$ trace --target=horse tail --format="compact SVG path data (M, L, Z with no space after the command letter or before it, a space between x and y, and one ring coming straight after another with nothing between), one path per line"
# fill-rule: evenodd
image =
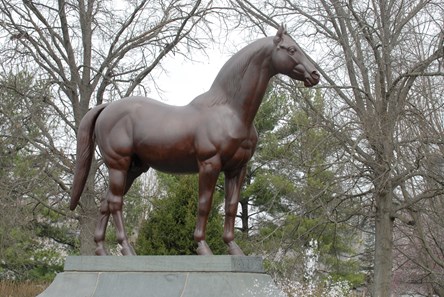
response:
M77 207L89 173L94 153L94 131L96 120L100 114L108 104L101 104L88 111L82 119L79 126L77 136L76 163L74 173L73 183L71 192L70 209L73 210Z

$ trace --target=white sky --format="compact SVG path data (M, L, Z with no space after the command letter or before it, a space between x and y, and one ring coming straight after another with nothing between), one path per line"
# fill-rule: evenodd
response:
M186 105L194 98L208 90L222 66L233 54L254 40L264 36L252 36L250 32L244 31L239 29L230 31L227 36L223 36L219 41L211 45L206 50L206 54L193 54L193 61L187 60L183 56L179 55L174 56L170 54L162 60L162 65L166 72L159 73L157 84L161 90L160 94L155 88L151 88L151 93L147 95L152 98L160 100L168 104L177 105Z
M162 67L167 71L160 73L157 83L161 92L158 91L152 87L149 97L160 100L166 103L176 105L185 105L197 96L207 91L210 87L218 72L225 62L229 59L230 55L221 53L219 49L215 49L207 52L207 56L201 55L193 57L194 61L190 61L179 55L166 57L162 63Z

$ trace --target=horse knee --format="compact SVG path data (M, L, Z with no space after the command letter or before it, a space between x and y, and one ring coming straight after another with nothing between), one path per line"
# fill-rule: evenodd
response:
M122 197L116 196L111 196L107 198L108 209L110 213L114 213L122 210L123 206L123 201Z
M101 215L108 215L110 214L109 203L107 200L108 199L103 199L100 204L99 211Z
M211 193L207 195L203 195L199 197L198 206L198 215L201 216L208 216L210 212L212 204L212 197Z

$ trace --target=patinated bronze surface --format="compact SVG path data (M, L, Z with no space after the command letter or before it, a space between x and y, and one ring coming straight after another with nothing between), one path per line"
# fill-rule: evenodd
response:
M276 35L255 41L238 52L223 66L209 90L195 98L192 102L185 106L172 106L144 97L128 97L109 104L102 104L91 109L81 121L77 139L77 158L71 199L70 210L74 210L77 206L87 178L94 150L94 141L97 143L105 163L109 169L109 186L100 207L100 216L94 238L97 245L96 255L105 255L104 238L109 218L112 214L117 232L117 239L124 255L134 255L134 250L128 242L125 232L122 213L123 197L140 174L147 171L150 167L164 172L177 173L199 173L199 185L198 212L194 238L197 243L197 253L201 255L212 255L211 250L205 240L206 225L212 202L213 193L220 171L225 174L225 217L223 239L228 247L228 253L232 255L244 255L234 240L234 227L240 192L246 170L246 165L254 153L257 141L257 134L253 121L264 95L270 78L279 73L303 82L308 88L319 83L319 74L291 37L280 27Z

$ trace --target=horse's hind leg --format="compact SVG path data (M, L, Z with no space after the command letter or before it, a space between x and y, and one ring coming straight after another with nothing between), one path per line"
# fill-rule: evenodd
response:
M107 225L109 220L110 213L107 199L107 195L106 195L102 198L99 210L100 214L99 219L97 223L94 236L94 240L96 244L96 247L95 254L99 256L105 255L107 254L105 248L104 244L106 232Z
M145 172L150 168L150 167L146 165L139 167L133 166L128 170L127 175L125 186L124 196L127 192L128 192L133 183L135 179Z
M117 242L121 245L122 249L121 250L123 255L136 255L132 247L129 243L124 227L122 210L123 208L123 196L125 192L126 188L127 171L119 170L110 168L109 173L109 188L106 199L108 203L109 212L112 214L117 234Z
M237 210L240 197L240 192L246 172L246 168L245 165L242 169L232 172L225 172L225 218L223 240L227 244L228 248L229 254L234 255L244 255L243 251L240 248L234 241L234 235L235 219L237 214Z

